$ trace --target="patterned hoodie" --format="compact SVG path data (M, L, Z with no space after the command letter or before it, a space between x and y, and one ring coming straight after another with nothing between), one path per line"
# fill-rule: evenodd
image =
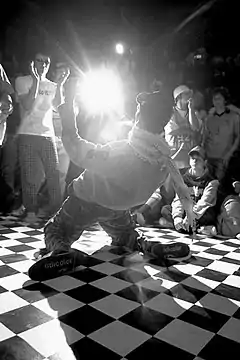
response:
M178 170L177 170L170 157L170 150L164 139L157 135L150 133L135 126L130 133L129 138L125 140L111 142L105 145L97 145L83 139L77 131L76 126L76 118L72 104L68 103L59 108L60 115L62 119L63 129L63 134L62 138L64 146L72 161L77 165L86 169L78 178L74 180L73 188L76 196L86 201L96 203L102 206L115 210L125 210L144 203L151 195L155 189L162 185L170 174L173 181L175 190L179 195L187 210L192 211L192 202L187 189ZM155 103L159 102L157 95Z
M191 169L188 169L184 175L183 174L183 179L185 183L188 187L190 191L190 195L194 203L193 211L197 215L197 219L199 219L203 216L207 209L216 205L217 196L217 192L219 184L219 180L214 180L207 169L201 177L196 177L191 174ZM172 215L173 219L178 217L185 218L184 210L178 196L177 194L173 201L172 206Z

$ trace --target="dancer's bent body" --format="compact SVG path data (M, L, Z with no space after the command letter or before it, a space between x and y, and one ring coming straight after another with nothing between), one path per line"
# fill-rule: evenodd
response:
M130 213L129 209L145 202L156 189L171 175L175 189L179 196L189 219L189 226L193 224L194 216L192 209L192 202L187 188L184 183L180 174L171 160L168 146L160 135L169 117L171 109L163 95L159 92L139 94L137 98L138 103L135 124L129 135L128 139L109 143L103 146L94 144L83 139L77 131L74 101L74 87L68 86L65 102L59 109L63 128L62 140L68 155L75 164L86 169L69 187L69 195L57 213L46 225L44 229L46 248L40 250L37 262L29 270L30 277L41 280L56 276L73 266L71 259L71 245L78 239L85 229L97 221L112 239L112 244L127 248L131 251L138 251L163 260L167 259L182 260L190 257L190 250L187 244L176 242L165 244L158 242L149 242L135 227L135 223Z

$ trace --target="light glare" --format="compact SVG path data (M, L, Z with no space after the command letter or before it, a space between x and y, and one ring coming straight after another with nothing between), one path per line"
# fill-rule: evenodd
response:
M123 45L119 43L119 44L116 45L116 52L121 55L124 53L124 46Z
M86 74L85 78L80 88L80 95L84 106L88 112L93 114L107 112L111 111L115 112L120 115L122 115L124 111L124 101L121 83L120 79L110 70L106 69L102 69L98 71L92 71Z

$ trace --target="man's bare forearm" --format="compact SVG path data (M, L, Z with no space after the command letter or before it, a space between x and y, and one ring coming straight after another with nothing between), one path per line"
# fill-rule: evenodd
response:
M58 84L56 90L55 99L54 97L53 104L54 108L57 109L58 107L59 106L63 104L64 103L63 86L62 84Z
M67 102L59 107L59 113L61 117L62 125L62 140L64 147L71 159L75 164L79 164L79 142L81 139L78 134L78 131L76 123L76 115L74 111L74 107L73 102Z
M192 108L189 112L189 122L191 126L194 131L197 130L199 130L199 122L198 118L193 109Z

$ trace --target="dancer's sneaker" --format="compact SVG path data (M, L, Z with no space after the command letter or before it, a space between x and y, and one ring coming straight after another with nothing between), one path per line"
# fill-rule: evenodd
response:
M160 260L160 261L173 260L177 262L182 262L180 261L188 260L191 256L190 248L187 244L179 242L175 242L166 244L164 244L157 242L149 242L149 240L147 246L145 243L145 251L142 251L145 253L150 256Z
M43 281L58 277L63 275L68 274L74 271L76 267L84 263L85 255L79 251L75 249L71 249L68 251L63 252L59 251L49 252L45 249L41 249L39 254L36 253L35 256L38 260L29 268L28 273L29 277L35 281Z
M140 232L135 230L130 234L117 238L112 241L112 245L117 246L123 247L123 248L132 252L136 251L149 256L160 260L164 262L167 260L172 260L179 261L188 260L191 256L190 248L187 244L179 242L172 242L167 244L163 244L159 242L154 241L150 241Z

